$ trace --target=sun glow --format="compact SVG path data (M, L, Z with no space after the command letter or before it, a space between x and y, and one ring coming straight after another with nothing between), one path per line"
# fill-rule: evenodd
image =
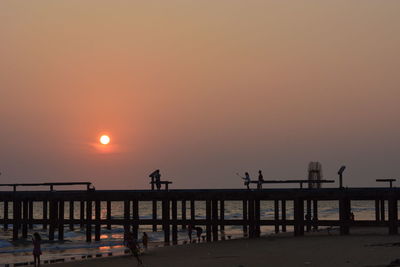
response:
M110 137L106 135L102 135L100 138L100 143L104 145L106 145L110 143Z

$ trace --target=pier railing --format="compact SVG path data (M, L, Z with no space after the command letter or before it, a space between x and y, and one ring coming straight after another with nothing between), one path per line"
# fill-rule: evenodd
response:
M167 191L135 190L124 190L106 191L102 190L78 191L36 191L0 192L0 200L3 204L3 217L0 222L6 231L9 225L13 226L13 239L27 238L28 233L34 224L38 224L49 230L49 239L54 240L57 231L59 240L64 240L64 228L69 226L72 231L77 225L86 229L86 241L91 242L94 229L94 240L100 240L102 225L109 229L114 225L123 226L126 232L132 231L137 238L139 227L143 225L151 225L155 232L160 225L164 232L164 242L177 242L178 227L184 228L188 225L197 225L205 227L206 241L212 241L219 240L226 225L233 225L242 226L244 231L251 238L261 236L261 226L274 226L275 232L286 231L288 226L293 227L294 235L301 236L306 231L323 226L336 226L340 228L340 234L349 234L352 227L377 226L387 227L389 234L397 234L399 224L397 203L400 198L400 189L394 188L365 188L331 189L325 189L279 189L245 190L232 189L220 190L171 190ZM353 220L351 214L351 202L356 200L375 201L375 219L367 220ZM338 201L339 211L339 220L322 220L318 218L318 201ZM242 218L233 220L225 218L225 201L242 201ZM274 208L274 218L267 220L261 218L261 201L270 201ZM145 201L152 201L152 219L142 219L139 213L139 204ZM111 203L116 201L123 202L123 219L111 218L112 207ZM196 218L196 205L199 201L205 201L205 219ZM33 205L38 202L42 204L43 210L41 218L33 218ZM74 209L76 201L79 203L80 216L76 219ZM294 214L293 219L287 219L287 213L290 207L290 212ZM161 203L161 217L158 215L157 202ZM9 206L12 202L13 217L9 216ZM178 218L178 202L181 202L181 212ZM106 211L106 217L101 216L102 206ZM65 216L65 209L68 203L69 216ZM388 218L385 217L387 207Z

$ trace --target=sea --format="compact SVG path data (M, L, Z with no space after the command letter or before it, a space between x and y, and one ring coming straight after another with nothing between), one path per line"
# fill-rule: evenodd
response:
M55 233L55 241L48 241L48 230L43 230L42 225L33 225L33 229L29 229L28 238L16 241L12 241L12 224L6 231L0 224L0 265L32 261L32 247L31 236L34 232L38 232L42 238L42 255L41 260L49 260L63 258L74 258L79 259L88 255L103 254L111 253L115 255L123 254L125 250L123 243L124 229L120 226L112 226L111 231L102 226L100 241L86 242L85 228L81 229L79 225L75 225L74 230L70 232L69 225L65 225L64 234L64 241L57 241L57 230ZM375 217L375 201L352 201L351 204L355 219L366 220L373 220ZM318 211L319 219L339 219L338 201L318 201ZM160 225L157 232L152 232L152 226L140 226L139 231L140 242L143 232L147 232L149 239L149 249L153 249L159 247L164 246L164 235ZM242 219L242 201L225 201L225 219L239 220ZM261 201L261 219L274 219L274 201ZM144 201L139 203L139 217L142 219L152 219L152 204L148 201ZM243 238L244 234L241 226L225 226L224 236L228 238ZM112 218L119 219L123 219L123 202L112 202ZM205 201L196 201L196 219L205 219L205 214L206 206ZM178 245L186 244L188 241L188 231L178 226ZM42 207L40 201L34 204L34 218L38 219L42 218ZM261 226L261 235L274 235L274 226ZM287 213L287 219L293 219L293 212L292 201L287 201L286 205ZM101 202L101 217L106 219L106 203ZM75 218L79 218L79 205L76 201L74 209L75 213ZM181 203L178 201L178 219L181 218ZM65 219L69 214L69 206L66 202L65 209ZM9 218L12 218L12 205L10 202L9 211ZM161 204L158 207L158 214L161 214ZM288 227L287 231L292 231L292 227ZM3 210L2 203L0 203L0 210ZM188 208L187 216L191 213Z

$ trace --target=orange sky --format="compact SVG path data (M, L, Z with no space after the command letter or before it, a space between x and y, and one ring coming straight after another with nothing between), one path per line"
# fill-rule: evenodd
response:
M374 178L400 178L399 136L400 64L400 1L393 1L227 1L71 1L7 1L0 1L0 169L2 182L92 180L98 188L144 188L148 186L148 173L159 167L164 177L173 179L175 188L239 187L242 183L234 173L248 171L255 176L258 169L263 169L265 178L284 179L305 177L308 161L321 160L326 179L336 178L336 169L342 164L348 165L346 184L354 186L374 185ZM110 133L112 141L107 150L98 150L98 136L104 132Z

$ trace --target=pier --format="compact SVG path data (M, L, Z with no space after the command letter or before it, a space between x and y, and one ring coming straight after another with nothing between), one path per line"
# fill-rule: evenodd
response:
M0 191L0 200L3 204L3 208L0 212L3 216L0 223L5 231L12 224L13 239L27 238L29 232L33 225L39 225L48 230L50 240L54 240L56 236L60 240L64 240L64 230L67 226L72 230L76 227L81 227L85 229L87 242L100 240L102 226L109 229L113 226L122 226L126 231L132 231L137 238L139 226L146 225L151 226L154 231L163 229L165 243L177 244L177 230L190 224L202 227L205 231L205 237L207 241L216 241L223 238L222 232L227 225L241 226L249 238L259 237L261 233L261 226L274 226L275 232L286 231L288 227L292 227L294 236L302 236L306 232L319 227L339 227L342 235L350 235L352 227L386 227L389 234L397 234L399 225L398 216L398 201L400 197L400 188L346 188L300 189L265 189L257 190L235 189L171 190L90 190L48 191ZM352 220L351 215L351 201L374 201L376 217L369 220ZM323 220L318 218L318 205L319 201L336 201L338 205L338 220ZM225 219L225 205L227 201L238 201L242 207L242 216L238 219ZM148 219L140 218L139 207L143 202L152 203L152 217ZM274 216L270 219L261 218L262 202L269 202L273 206ZM123 218L112 218L112 202L123 202ZM205 218L196 218L196 207L199 202L205 202ZM44 211L34 216L33 206L37 203L41 203ZM78 218L74 217L74 207L80 209ZM157 214L157 204L161 204L161 214ZM178 202L181 211L178 217ZM288 211L294 216L288 218ZM105 210L106 214L101 215L101 210Z

